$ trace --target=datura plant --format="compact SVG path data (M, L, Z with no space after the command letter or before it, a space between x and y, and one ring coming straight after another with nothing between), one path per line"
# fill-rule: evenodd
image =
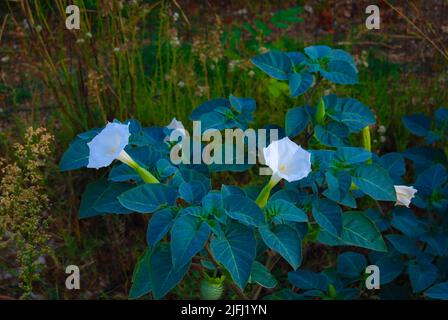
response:
M80 218L109 214L144 214L150 217L146 233L147 246L136 265L129 296L133 299L149 294L156 299L163 298L184 278L192 267L203 272L197 291L202 299L237 298L246 299L353 299L374 296L399 298L406 297L448 298L448 191L446 141L448 125L448 108L438 108L434 121L422 114L403 117L403 123L423 146L414 145L406 151L377 154L371 151L371 127L375 125L375 115L366 105L354 98L331 95L316 97L316 87L332 83L346 85L358 84L358 72L352 57L345 51L320 45L305 48L304 53L272 51L254 57L251 61L262 72L279 81L288 81L291 96L308 102L304 105L291 107L285 116L284 127L268 124L263 128L278 133L266 135L263 145L259 136L255 150L243 149L243 160L251 154L258 154L259 162L237 161L221 163L188 161L198 153L201 157L213 143L214 148L234 158L242 152L227 148L216 148L221 142L218 134L230 129L249 130L257 106L253 99L233 96L206 101L192 112L190 120L201 123L200 134L209 138L189 141L189 133L176 118L167 127L142 127L137 120L117 121L77 135L61 159L60 170L65 171L83 167L94 168L110 167L101 179L88 184L80 202ZM247 187L227 185L212 189L213 172L250 172L255 177L262 168L270 174L262 174ZM366 267L377 266L379 281L374 291L366 286ZM173 150L182 153L173 161Z

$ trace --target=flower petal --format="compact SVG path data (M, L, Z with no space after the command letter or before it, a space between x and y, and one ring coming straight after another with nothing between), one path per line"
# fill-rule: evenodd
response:
M111 164L113 160L115 160L128 144L130 135L129 128L129 124L110 123L110 121L103 130L88 143L89 151L89 161L87 167L99 169L97 168L105 167Z

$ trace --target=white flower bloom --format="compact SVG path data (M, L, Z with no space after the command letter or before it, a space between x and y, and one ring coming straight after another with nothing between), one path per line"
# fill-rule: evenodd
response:
M278 181L282 178L290 182L306 178L311 171L311 153L305 150L292 141L287 137L273 142L267 147L263 149L264 158L266 163L273 172L273 179Z
M417 189L416 189L411 186L409 186L395 185L394 187L395 189L397 201L395 204L396 205L409 207L410 204L412 199L415 195L416 192L417 194Z
M185 137L185 129L181 121L179 121L175 118L173 118L169 125L165 127L168 129L170 129L172 130L169 136L166 136L164 140L166 142L170 141L170 137L172 134L176 132L176 135L181 135L179 136Z
M89 151L88 168L94 168L98 169L110 165L116 158L132 167L136 164L124 150L128 143L130 135L129 128L129 124L108 123L104 129L88 143Z
M90 32L88 32L85 34L87 38L92 38L92 33Z

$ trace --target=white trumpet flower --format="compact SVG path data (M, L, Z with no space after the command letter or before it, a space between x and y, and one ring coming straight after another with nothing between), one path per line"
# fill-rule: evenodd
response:
M418 190L411 186L409 186L395 185L394 187L396 192L396 196L397 200L395 204L397 206L404 206L409 207L411 201L414 197Z
M266 165L268 165L272 171L272 179L278 181L283 178L289 182L300 180L308 176L311 171L311 153L302 148L287 137L273 142L267 147L263 149L263 153Z

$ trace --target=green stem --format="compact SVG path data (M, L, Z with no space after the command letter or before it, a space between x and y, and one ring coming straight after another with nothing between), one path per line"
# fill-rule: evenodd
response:
M321 125L324 125L326 114L325 107L325 103L323 99L322 97L318 104L315 117L316 117L316 122Z
M274 176L271 176L271 178L267 185L262 189L255 202L259 207L263 209L266 205L270 195L271 190L276 186L279 181L279 180L274 178Z
M142 167L138 165L138 163L133 160L126 152L123 152L125 156L121 155L118 159L129 166L136 171L145 183L160 183L158 179L152 175L149 171Z
M158 179L153 176L149 171L139 166L136 168L133 169L140 175L140 176L145 183L160 183Z

